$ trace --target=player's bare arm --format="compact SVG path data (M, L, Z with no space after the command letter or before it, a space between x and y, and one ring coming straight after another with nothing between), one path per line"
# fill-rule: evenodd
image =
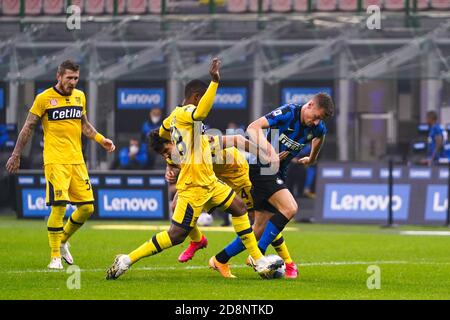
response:
M94 140L98 143L106 150L110 153L114 151L115 150L115 146L112 140L108 139L104 137L100 134L97 131L93 126L88 120L86 116L87 115L83 115L81 119L82 123L82 131L84 135L90 139Z
M251 141L257 144L258 148L267 154L270 160L270 163L274 164L279 162L279 157L273 147L268 141L265 136L263 129L269 129L270 125L266 117L261 117L253 122L248 126L247 131L249 137Z
M302 164L306 166L313 165L317 160L318 155L325 141L325 135L313 139L311 143L311 151L309 156L308 157L304 157L298 160L298 163Z
M221 141L221 147L224 149L230 147L236 147L237 149L245 151L250 153L256 156L258 156L258 146L254 143L247 139L241 135L226 135L220 137Z
M20 157L24 147L26 146L32 135L36 126L40 119L38 116L30 112L27 117L26 121L20 133L18 138L14 149L11 156L7 161L6 168L9 173L15 173L19 170L20 164Z

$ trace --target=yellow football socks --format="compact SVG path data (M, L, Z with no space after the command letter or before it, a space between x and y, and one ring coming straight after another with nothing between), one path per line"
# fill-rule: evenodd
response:
M94 211L94 206L91 204L84 204L86 205L81 205L76 208L78 209L74 211L64 226L64 230L63 234L61 238L61 242L64 243L87 221Z
M293 261L290 255L284 239L281 233L279 233L272 243L272 245L275 249L280 257L284 260L285 263L289 263L293 262Z
M63 220L67 206L63 206L52 206L51 212L47 222L49 245L51 249L51 258L58 258L61 256L60 254L61 236L63 232Z
M202 234L197 225L195 225L191 231L190 230L189 237L190 237L192 241L197 242L201 241L202 237Z
M130 259L132 264L145 257L157 254L158 253L165 249L172 247L172 243L167 231L164 231L157 234L138 248L127 255L131 258Z
M238 235L246 248L254 260L257 260L264 256L263 255L257 245L257 241L249 221L248 213L245 213L244 215L236 217L232 216L232 223L235 231Z

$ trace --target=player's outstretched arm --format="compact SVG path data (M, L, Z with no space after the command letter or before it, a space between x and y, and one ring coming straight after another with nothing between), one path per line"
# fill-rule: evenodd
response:
M214 101L220 78L219 70L220 68L220 60L217 58L213 58L209 71L211 78L211 82L207 90L200 100L198 105L196 109L193 114L194 120L204 120L207 116L212 108Z
M6 168L9 173L15 173L19 170L20 164L20 157L23 149L26 145L30 139L36 126L40 119L38 116L30 112L28 115L24 125L19 135L14 149L11 155L6 164Z
M266 117L263 116L250 124L247 129L247 133L251 141L256 144L261 151L267 154L268 158L270 159L270 163L274 163L274 164L279 162L279 157L277 153L273 147L268 141L265 136L263 129L266 129L270 127L270 125Z
M106 150L110 153L114 151L115 150L115 146L112 140L106 138L98 132L88 120L86 116L87 115L83 115L81 119L82 121L82 131L84 135L90 139L94 140L98 143Z
M313 165L317 160L318 155L325 141L325 135L313 139L311 143L311 151L309 156L308 157L304 157L298 160L298 163L302 164L306 166L311 165Z
M258 156L258 146L241 135L224 135L226 136L221 136L221 143L222 149L223 149L234 146L240 150L243 150L252 154L256 156Z

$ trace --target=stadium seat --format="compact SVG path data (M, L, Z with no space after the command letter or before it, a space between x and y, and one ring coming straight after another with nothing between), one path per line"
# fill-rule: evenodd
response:
M20 12L20 0L3 0L2 3L2 13L5 15L18 15Z
M124 0L118 0L117 5L117 12L118 14L122 14L125 13L125 9L126 1ZM115 13L114 12L114 0L106 0L106 13L111 14Z
M365 11L370 5L376 5L380 7L381 8L383 8L383 0L363 0L363 2L362 6Z
M405 8L405 1L403 0L385 0L384 8L387 10L404 10Z
M2 11L4 15L19 15L20 13L20 0L3 0L2 3ZM41 14L42 10L42 0L29 0L25 2L25 14L28 15L36 15Z
M127 0L126 4L127 12L131 14L145 14L147 9L147 1L145 0Z
M249 5L250 12L258 12L258 6L259 0L250 0ZM262 0L262 12L266 12L269 11L270 0Z
M148 0L148 9L150 13L155 14L160 14L161 12L161 0Z
M288 12L292 10L292 6L293 6L292 0L272 0L271 3L271 10L274 12Z
M90 0L85 2L85 13L92 15L99 15L104 13L105 9L105 0Z
M65 2L64 0L44 0L43 5L43 10L44 14L49 15L58 15L62 14L64 10L64 6Z
M417 0L417 9L420 10L428 9L429 7L429 0ZM410 6L412 9L413 5L413 1L410 0Z
M42 10L43 0L27 0L25 3L25 15L38 15L42 13Z
M357 11L358 7L358 0L339 0L338 3L338 9L342 11Z
M450 1L448 0L431 0L431 7L432 9L436 9L441 10L450 9Z
M316 9L319 11L335 11L337 7L337 0L316 0Z
M81 12L83 12L84 6L84 0L72 0L71 3L71 5L75 5L79 7L81 10Z
M239 13L246 12L248 8L248 0L228 0L227 3L227 11L233 13Z
M307 12L308 10L308 0L293 0L294 11L299 12Z

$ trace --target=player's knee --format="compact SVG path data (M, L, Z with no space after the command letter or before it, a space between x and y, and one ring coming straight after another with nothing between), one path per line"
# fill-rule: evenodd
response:
M247 209L246 205L242 199L238 197L235 197L231 206L230 207L232 216L236 216L235 217L244 215L247 211Z
M298 205L296 202L293 202L289 203L284 206L279 210L281 214L282 214L289 219L293 218L297 213L298 211Z
M184 230L185 229L178 228L176 229L173 228L169 229L168 233L172 243L172 245L176 245L181 244L185 240L188 235L188 231Z
M88 215L89 215L89 216L93 214L94 210L94 205L92 204L87 204L80 206L78 209L84 213L82 214Z

